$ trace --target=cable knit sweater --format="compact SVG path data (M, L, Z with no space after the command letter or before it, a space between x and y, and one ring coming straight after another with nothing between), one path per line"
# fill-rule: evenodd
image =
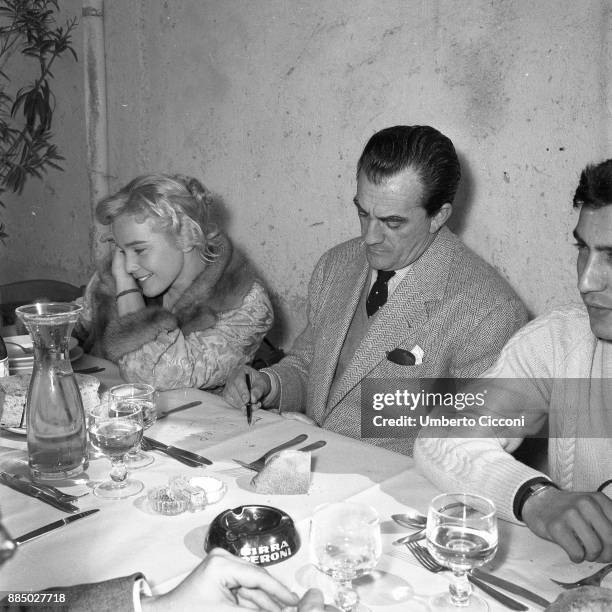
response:
M564 490L593 491L604 481L612 477L612 343L596 339L590 330L588 314L583 306L566 306L536 319L521 330L508 343L495 364L483 377L496 380L487 397L486 406L489 411L505 417L525 416L525 427L514 431L515 437L485 437L489 432L483 428L470 432L471 438L458 438L458 429L423 430L416 444L414 456L420 470L441 489L477 492L493 499L502 518L516 522L512 509L514 495L524 482L541 474L513 458L510 453L517 448L525 435L536 434L548 416L549 426L548 475ZM482 413L472 411L472 417Z

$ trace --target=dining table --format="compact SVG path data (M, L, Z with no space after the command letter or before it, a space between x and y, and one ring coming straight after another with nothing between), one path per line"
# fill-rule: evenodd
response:
M219 395L192 388L159 392L158 413L190 401L201 401L200 405L173 413L158 421L144 433L149 437L204 455L213 465L191 468L155 451L153 463L130 474L144 483L144 490L135 496L116 500L103 499L92 494L93 486L108 475L110 463L106 457L92 458L85 474L71 482L62 490L83 495L76 503L81 510L99 508L99 512L19 546L13 558L0 570L0 591L19 592L100 581L142 571L154 593L162 593L174 587L206 556L204 545L210 522L224 510L250 504L271 506L286 512L294 521L301 545L293 555L267 569L300 595L312 585L323 589L328 603L333 601L332 581L314 567L309 552L309 526L316 507L329 502L350 501L373 506L381 519L382 555L373 573L355 581L360 598L373 612L428 610L431 597L448 589L450 572L431 573L419 564L404 546L395 546L391 542L411 532L391 521L392 514L415 510L426 514L429 502L439 491L418 472L412 458L266 410L254 411L251 426L242 411L229 407ZM562 590L549 579L573 580L594 572L601 564L591 563L573 564L559 547L535 536L526 527L499 520L499 552L484 569L553 601ZM251 482L254 473L236 464L233 459L252 461L271 448L300 434L309 436L302 445L322 440L327 444L312 453L311 485L307 494L273 495L256 493ZM173 476L200 476L212 476L226 483L227 492L221 500L198 511L169 516L155 513L148 502L147 490L167 484ZM67 515L61 511L7 487L0 487L0 511L4 525L13 538ZM28 475L26 437L3 430L0 434L0 470L15 474ZM98 366L105 369L95 374L103 390L123 381L115 364L86 354L73 363L74 370ZM493 611L508 609L487 595L478 592ZM506 593L535 611L543 608L518 596Z

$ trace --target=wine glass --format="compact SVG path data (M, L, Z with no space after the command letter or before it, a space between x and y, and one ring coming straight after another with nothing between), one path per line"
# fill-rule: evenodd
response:
M142 407L138 404L132 404L130 410L126 409L120 413L115 412L110 403L101 403L89 412L89 435L92 445L111 460L110 479L98 484L94 487L94 494L101 497L111 499L119 499L131 496L140 492L144 487L143 483L137 480L127 479L128 471L124 461L126 456L130 450L139 444L143 434L143 416Z
M471 594L471 588L468 578L468 573L471 569L481 566L491 560L497 551L498 539L496 512L493 502L481 496L461 493L441 494L432 500L429 506L426 530L427 548L436 561L452 570L453 576L448 592L434 597L431 604L435 610L455 612L459 609L466 612L479 612L488 610L488 605L484 600Z
M148 429L156 422L157 416L155 403L156 393L155 389L150 385L143 383L127 383L112 387L109 391L111 405L111 409L117 413L121 413L125 411L130 412L132 405L138 405L142 407L143 419L143 428ZM154 457L150 454L143 451L140 447L140 439L137 445L132 449L124 461L130 470L137 469L150 465L154 461Z
M335 605L345 612L354 611L364 612L368 609L359 604L359 597L352 585L352 580L371 572L377 564L382 552L379 516L374 509L366 505L349 502L327 504L317 509L312 517L310 535L310 547L311 559L318 569L332 578L336 584Z

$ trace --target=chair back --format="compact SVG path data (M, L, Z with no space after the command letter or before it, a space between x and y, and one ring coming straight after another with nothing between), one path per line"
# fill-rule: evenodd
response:
M69 302L83 295L83 288L61 281L45 279L33 279L0 285L0 327L17 325L15 308L29 303L54 301L63 302Z

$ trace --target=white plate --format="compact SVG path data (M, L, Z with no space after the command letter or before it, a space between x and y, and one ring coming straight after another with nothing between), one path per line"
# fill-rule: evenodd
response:
M70 349L69 356L71 362L75 361L84 355L84 351L81 347L77 345Z
M25 436L27 432L25 428L13 427L4 427L3 425L2 429L13 434Z
M33 365L33 355L27 355L16 346L7 342L6 346L9 359L9 367L12 373L31 370ZM78 345L76 338L71 337L69 341L69 355L70 361L74 361L83 356L83 350ZM32 341L29 335L5 337L4 340L19 344L25 348L32 348Z
M33 360L33 355L26 354L18 347L13 344L8 344L8 342L18 344L27 349L32 349L33 347L31 336L29 335L12 336L3 338L7 344L6 343L7 353L10 361L20 362L22 361ZM78 345L78 341L74 337L70 337L68 346L70 351Z

